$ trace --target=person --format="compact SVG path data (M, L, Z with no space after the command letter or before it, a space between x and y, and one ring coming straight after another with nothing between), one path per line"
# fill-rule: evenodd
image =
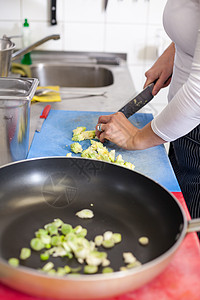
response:
M96 134L102 143L106 139L127 150L140 150L170 142L169 157L190 213L192 218L200 217L200 0L168 0L165 6L163 14L163 22L164 28L172 42L168 47L152 66L145 74L146 80L144 87L156 80L152 93L154 96L164 87L170 84L168 96L168 103L161 113L154 118L151 122L141 129L134 127L122 113L117 113L105 116L100 116L96 128Z

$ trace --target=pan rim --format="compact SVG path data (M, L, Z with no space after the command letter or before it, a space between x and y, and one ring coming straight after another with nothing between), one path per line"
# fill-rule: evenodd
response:
M104 274L80 274L76 276L70 274L66 276L60 277L53 275L50 276L39 271L28 267L20 266L16 267L10 266L6 260L0 257L0 266L4 267L11 271L11 270L16 269L20 274L33 276L34 277L46 279L51 280L57 280L65 282L66 281L75 281L79 282L84 281L103 281L106 279L111 280L118 279L130 276L134 274L139 274L144 272L152 268L156 265L160 264L175 254L182 242L186 235L187 231L187 225L188 223L184 209L174 195L163 186L159 183L149 177L138 172L134 170L131 170L125 167L108 162L98 160L100 162L112 165L114 167L120 167L127 170L128 172L132 171L150 180L158 185L163 189L171 196L178 206L181 212L183 219L183 227L179 236L173 245L165 252L159 256L152 260L136 268L126 270L122 271L116 271L112 273ZM9 163L0 167L0 170L7 167L18 164L25 163L30 161L34 161L54 159L76 159L96 161L96 160L88 158L77 157L55 156L50 156L46 157L43 157L26 159ZM4 282L1 277L0 281Z

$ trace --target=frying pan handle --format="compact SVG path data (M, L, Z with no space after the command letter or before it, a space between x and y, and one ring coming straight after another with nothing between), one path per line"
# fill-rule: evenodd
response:
M200 218L196 218L198 219L193 219L188 221L187 233L192 232L200 232Z

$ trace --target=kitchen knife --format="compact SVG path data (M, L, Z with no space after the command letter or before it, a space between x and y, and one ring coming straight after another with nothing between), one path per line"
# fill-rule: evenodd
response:
M40 118L37 125L36 131L39 132L41 131L42 123L43 125L44 119L45 121L47 117L51 108L51 105L46 105L42 112L42 115L41 113Z
M154 83L152 83L147 86L147 87L143 89L143 91L138 94L135 98L131 100L124 106L118 111L121 112L128 118L135 113L153 99L152 91L154 86Z

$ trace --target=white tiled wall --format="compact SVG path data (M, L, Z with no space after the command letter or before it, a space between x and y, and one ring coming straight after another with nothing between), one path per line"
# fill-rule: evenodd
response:
M162 13L167 0L109 0L106 12L104 9L104 0L57 0L57 25L53 26L50 25L50 0L0 0L0 37L4 34L9 36L21 34L21 29L25 18L29 20L31 31L31 42L34 42L48 35L58 33L61 35L61 39L57 41L50 41L40 46L40 49L51 50L90 51L125 52L128 56L128 65L136 90L140 91L143 87L145 80L144 73L152 64L170 42L163 29L162 24ZM167 104L167 88L155 97L149 108L155 115ZM17 48L21 48L22 44L21 39L12 39L16 44Z

